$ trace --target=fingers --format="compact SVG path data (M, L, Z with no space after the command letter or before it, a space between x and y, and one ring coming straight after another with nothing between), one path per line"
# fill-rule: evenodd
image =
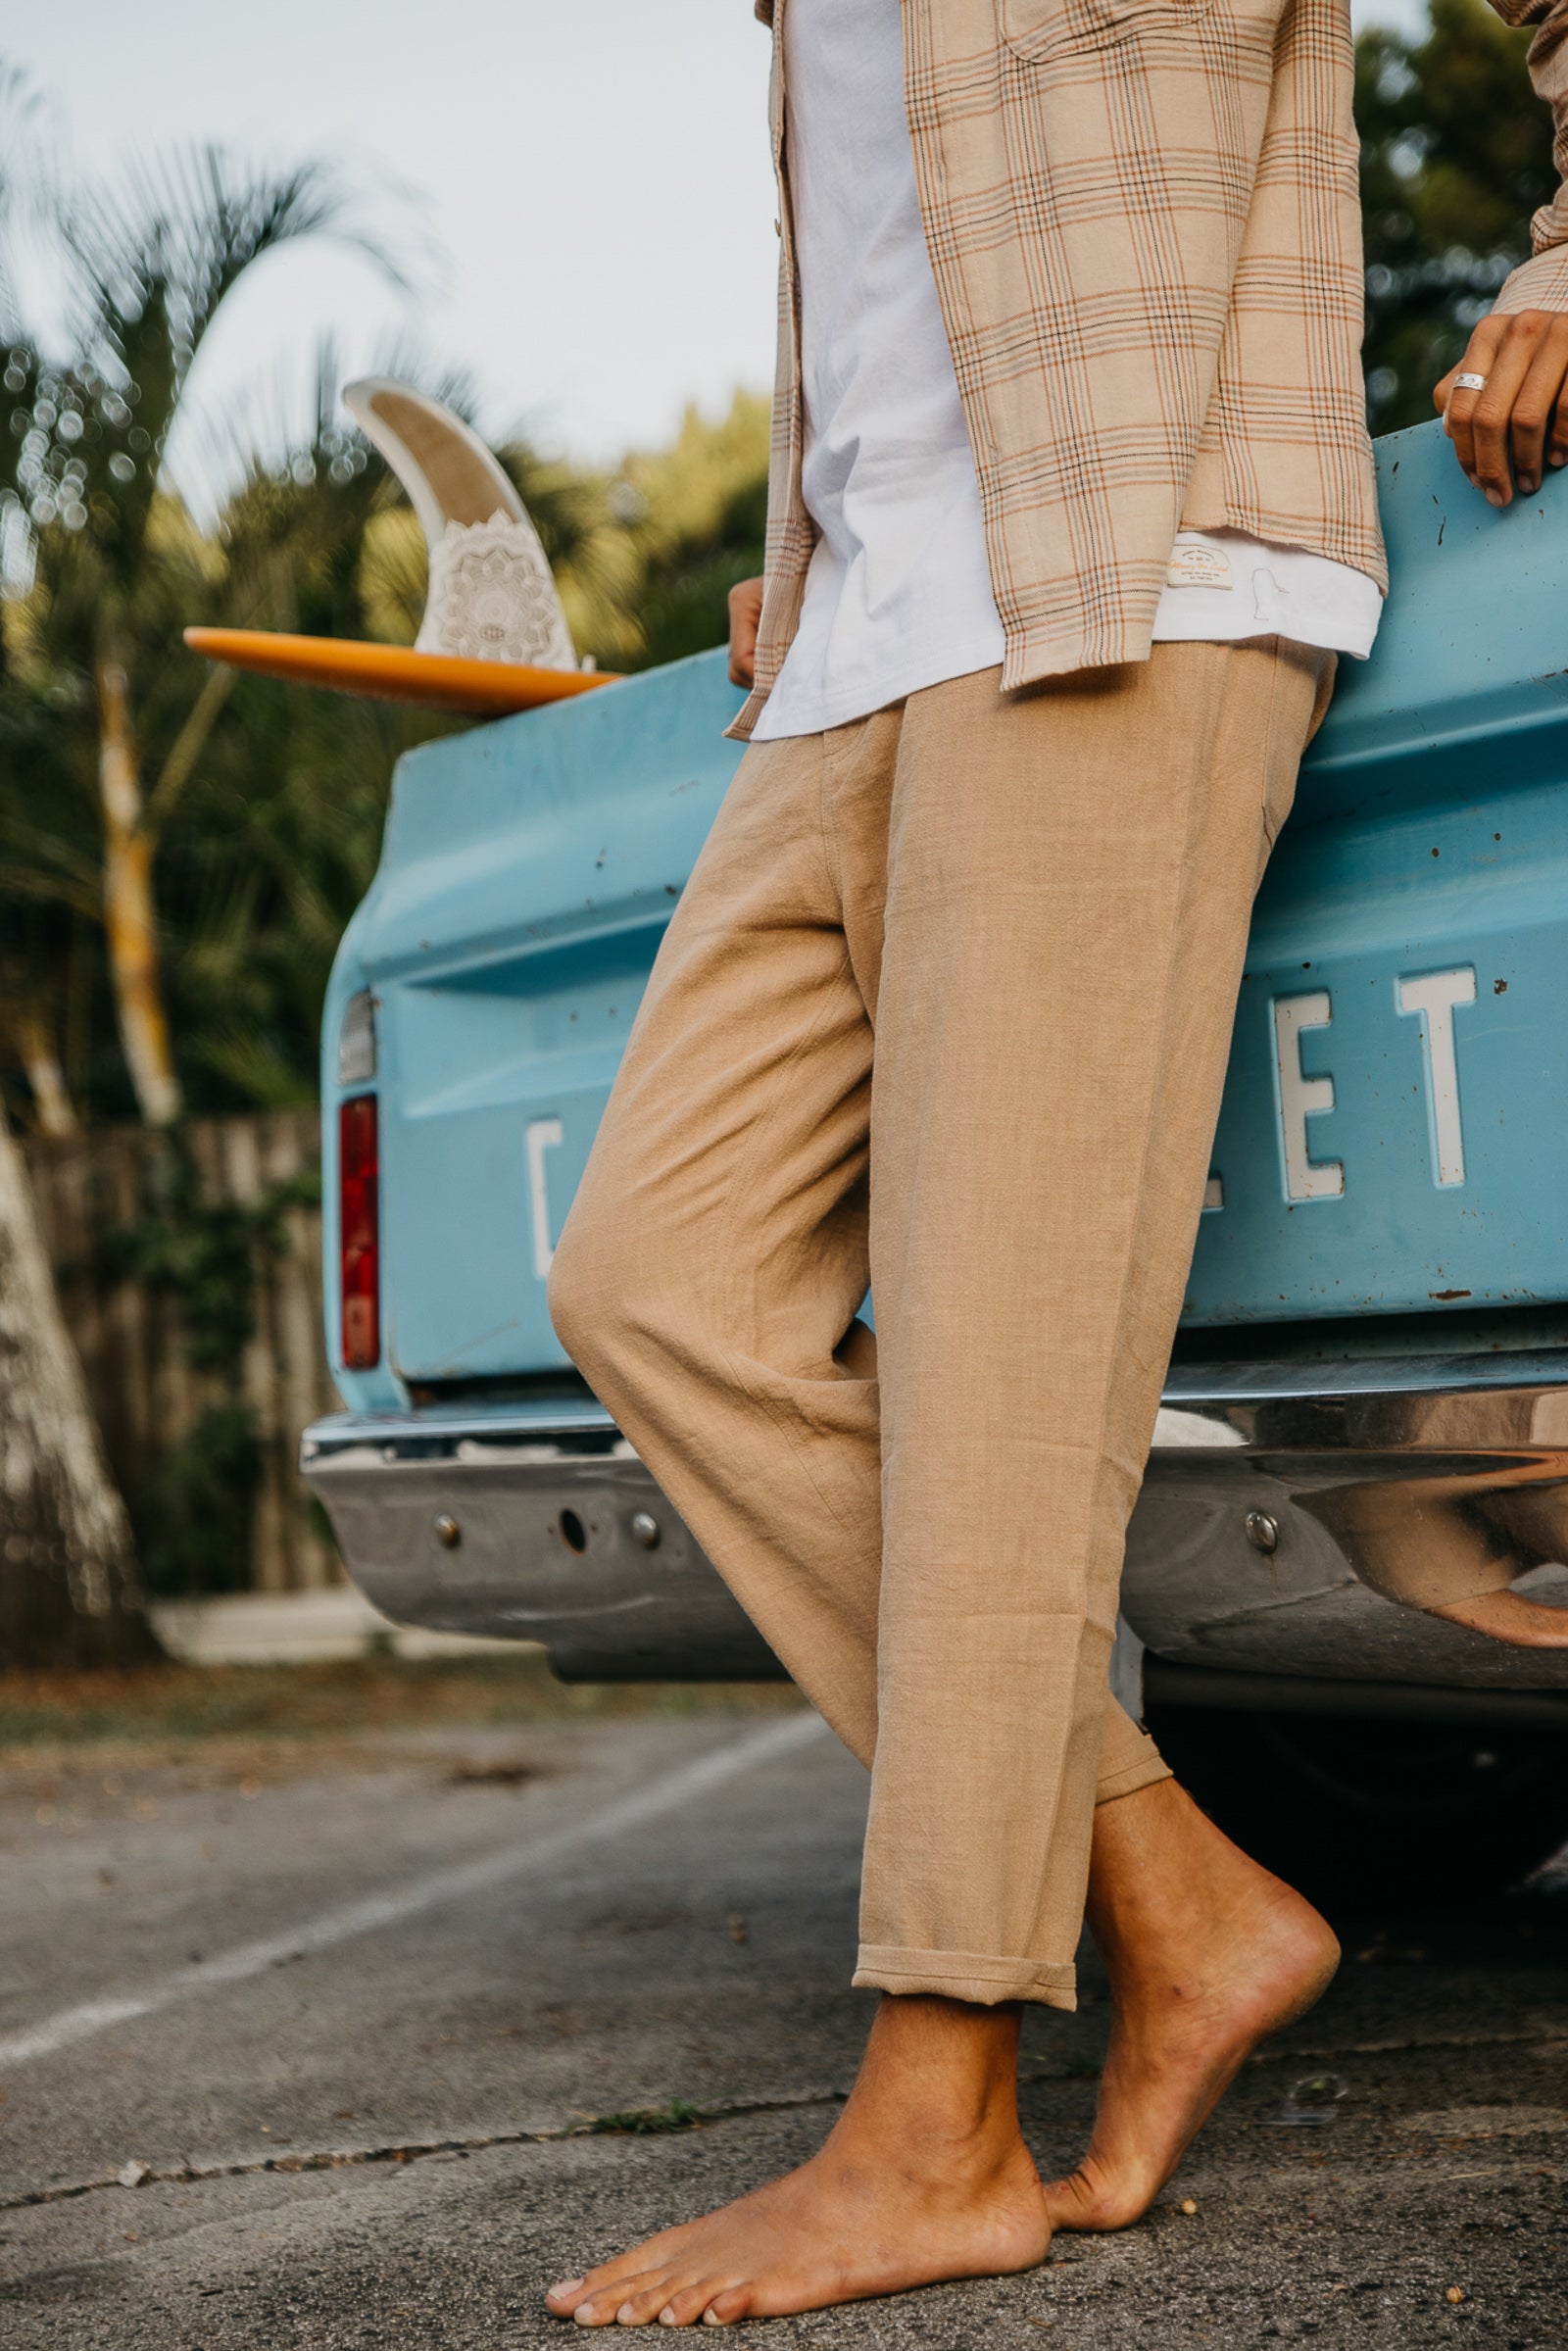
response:
M1493 505L1501 509L1511 502L1515 485L1529 495L1539 487L1544 465L1568 463L1568 318L1533 310L1505 317L1494 315L1478 323L1460 366L1434 389L1460 465ZM1456 388L1457 377L1473 373L1486 378L1481 390Z
M1514 406L1509 427L1514 479L1521 494L1532 495L1543 479L1548 431L1555 435L1561 396L1568 373L1568 318L1554 317L1538 344Z
M1545 420L1563 376L1563 350L1552 341L1557 319L1544 313L1523 313L1509 318L1493 359L1485 389L1474 395L1471 421L1475 480L1492 505L1505 508L1511 501L1514 485L1512 461L1514 420L1523 408L1527 420L1521 434L1530 462L1529 484L1533 488L1539 484L1542 443ZM1533 376L1540 385L1553 367L1550 397L1528 392Z
M1554 469L1568 465L1568 386L1566 384L1557 401L1545 450L1547 467Z
M1514 395L1529 367L1531 351L1510 334L1514 320L1494 317L1480 322L1472 337L1459 372L1485 377L1483 389L1452 388L1444 422L1462 469L1495 506L1504 504L1512 489L1506 457L1505 430Z
M729 631L729 678L734 685L749 688L755 683L755 656L761 611L763 583L760 578L741 582L728 592Z
M1510 424L1514 408L1535 357L1535 339L1510 329L1494 357L1486 387L1472 398L1473 477L1491 505L1505 508L1514 493L1510 458Z
M1491 315L1476 325L1461 362L1435 386L1434 398L1461 467L1473 481L1475 477L1472 418L1478 393L1454 389L1457 376L1466 372L1489 377L1494 355L1502 338L1503 320Z

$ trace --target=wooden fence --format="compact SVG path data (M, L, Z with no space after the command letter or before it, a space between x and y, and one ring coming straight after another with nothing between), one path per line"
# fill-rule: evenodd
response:
M320 1210L308 1196L319 1159L319 1122L314 1111L190 1122L179 1135L196 1179L196 1214L231 1203L267 1214L263 1236L245 1249L252 1334L219 1362L192 1362L192 1309L176 1281L137 1275L135 1242L149 1231L149 1196L169 1167L170 1142L142 1128L116 1128L62 1140L32 1139L24 1146L42 1230L112 1465L127 1499L148 1492L149 1466L170 1458L217 1407L239 1404L256 1444L254 1496L242 1542L250 1558L214 1560L213 1584L271 1591L306 1590L345 1581L334 1548L320 1529L296 1467L299 1434L312 1418L338 1407L321 1342Z

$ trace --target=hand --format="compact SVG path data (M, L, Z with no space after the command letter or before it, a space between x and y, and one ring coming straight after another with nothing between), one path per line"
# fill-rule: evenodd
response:
M1568 462L1568 316L1534 310L1505 316L1493 314L1478 322L1462 361L1434 389L1434 399L1464 472L1495 508L1507 507L1516 486L1521 495L1533 495L1543 479L1543 459L1554 468ZM1487 377L1484 390L1454 390L1455 376L1468 372Z
M728 592L729 631L729 678L734 685L751 688L755 680L755 656L762 602L763 582L760 577L740 582Z

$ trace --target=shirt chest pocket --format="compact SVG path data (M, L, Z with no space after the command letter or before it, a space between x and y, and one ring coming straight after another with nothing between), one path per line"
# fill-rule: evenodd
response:
M1143 33L1183 29L1212 13L1217 0L998 0L1003 38L1018 55L1033 62L1059 52L1106 47Z

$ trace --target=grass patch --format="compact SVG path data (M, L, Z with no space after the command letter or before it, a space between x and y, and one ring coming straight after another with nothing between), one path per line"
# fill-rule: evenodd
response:
M0 1749L140 1740L164 1742L251 1736L306 1739L438 1728L518 1728L561 1722L784 1711L803 1702L789 1685L561 1684L537 1652L523 1651L516 1657L487 1655L449 1659L406 1659L382 1654L331 1663L201 1667L163 1662L139 1668L72 1673L0 1673Z

